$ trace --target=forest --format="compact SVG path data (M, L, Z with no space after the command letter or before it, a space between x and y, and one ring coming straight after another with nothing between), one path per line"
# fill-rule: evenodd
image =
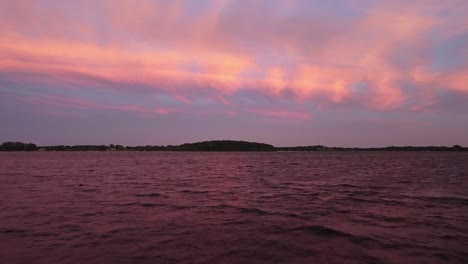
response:
M374 148L356 148L334 147L329 147L322 145L301 146L289 147L276 147L272 145L263 143L231 140L214 140L192 143L186 143L179 145L151 145L141 146L105 145L65 145L43 146L38 146L32 143L14 142L6 142L0 145L0 151L468 151L468 148L457 145L451 147L443 146L394 146Z

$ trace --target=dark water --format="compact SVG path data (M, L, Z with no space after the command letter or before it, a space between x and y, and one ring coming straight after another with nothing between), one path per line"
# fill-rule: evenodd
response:
M37 153L0 153L0 263L270 263L468 263L468 155L464 153L409 152L339 153L147 153L125 152Z

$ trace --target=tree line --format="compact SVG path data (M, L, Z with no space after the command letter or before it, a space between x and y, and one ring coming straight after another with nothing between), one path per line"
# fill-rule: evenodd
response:
M0 145L0 151L276 151L275 147L268 144L252 142L227 140L217 140L215 141L208 141L193 143L187 143L180 145L171 145L163 146L153 145L139 146L107 145L66 145L44 146L39 146L30 143L14 142L6 142Z
M443 146L400 146L378 147L371 148L343 147L328 147L321 145L317 145L313 146L308 146L286 147L277 147L276 150L281 151L468 151L468 148L459 145L455 145L451 147Z
M151 145L141 146L105 145L66 145L44 146L38 146L32 143L14 142L6 142L0 145L0 151L468 151L468 148L457 145L451 147L441 146L395 146L376 148L355 148L333 147L329 147L321 145L286 147L275 147L271 145L263 143L229 140L216 140L193 143L187 143L179 145L169 145L165 146Z

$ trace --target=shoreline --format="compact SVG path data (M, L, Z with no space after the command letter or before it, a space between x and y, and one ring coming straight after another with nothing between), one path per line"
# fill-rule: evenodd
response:
M168 145L164 146L158 145L134 146L128 146L109 144L111 145L64 145L38 146L32 143L14 142L6 142L0 145L0 151L5 152L17 151L44 152L64 152L87 151L126 151L165 152L171 151L172 152L375 152L379 151L392 152L419 152L423 151L446 152L461 152L468 151L468 147L463 147L459 145L455 145L451 147L445 146L403 146L371 147L366 148L358 147L329 147L322 145L301 146L287 147L276 147L272 145L264 143L230 140L215 140L192 143L187 143L179 145Z

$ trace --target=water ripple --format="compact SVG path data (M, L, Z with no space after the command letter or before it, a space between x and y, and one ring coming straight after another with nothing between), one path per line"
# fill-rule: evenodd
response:
M467 153L421 152L391 152L249 153L93 152L47 153L0 153L0 242L0 263L302 263L468 263L468 157Z

